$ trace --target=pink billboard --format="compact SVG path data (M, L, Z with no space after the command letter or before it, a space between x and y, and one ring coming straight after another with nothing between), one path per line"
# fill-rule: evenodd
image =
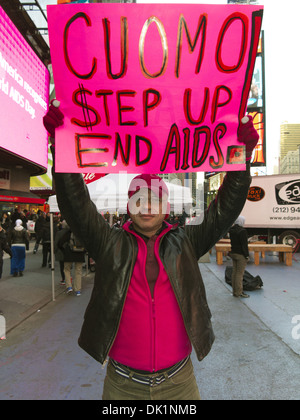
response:
M43 126L42 119L48 108L49 92L49 75L48 70L20 33L1 7L0 8L0 117L1 138L0 147L46 169L48 163L47 140L47 133Z
M177 4L74 4L48 6L48 19L51 55L57 99L61 102L61 109L65 116L64 126L57 130L56 147L56 170L60 172L75 172L116 173L124 170L130 173L162 173L237 170L244 169L244 148L237 141L238 122L245 115L259 38L263 11L262 6Z

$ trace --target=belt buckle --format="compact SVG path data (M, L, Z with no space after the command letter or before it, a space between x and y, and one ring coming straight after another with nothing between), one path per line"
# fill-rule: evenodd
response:
M157 386L156 381L156 376L151 376L149 379L149 385L150 387L154 387Z
M150 387L154 387L158 386L161 382L157 383L157 380L160 375L158 374L156 374L152 376L149 379L149 385Z

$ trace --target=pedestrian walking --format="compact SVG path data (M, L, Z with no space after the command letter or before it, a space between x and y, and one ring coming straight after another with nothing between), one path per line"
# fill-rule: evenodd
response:
M22 276L25 268L25 262L26 252L29 248L29 235L26 229L22 225L22 219L17 219L15 223L15 227L11 230L9 234L8 241L10 245L12 253L11 264L11 273L14 277L18 276Z
M33 251L34 254L37 253L39 245L42 239L43 225L45 224L46 218L46 214L43 212L39 210L37 220L36 220L34 229L35 231L36 239Z
M85 250L74 234L70 229L66 222L62 223L63 228L60 233L59 237L57 241L57 247L61 250L63 254L64 268L65 282L66 286L66 293L71 294L73 290L76 296L81 296L82 274L82 267L85 260ZM74 268L73 283L71 280L72 276L71 275L73 266Z
M249 259L248 240L247 230L243 227L245 222L245 218L243 216L239 216L232 227L230 228L229 232L231 244L231 250L229 253L233 263L232 278L232 282L233 296L236 297L248 298L250 296L243 292L243 279L244 273Z
M50 215L48 212L42 225L41 230L42 252L43 256L42 257L42 267L46 267L48 263L48 267L52 266L51 265L51 242L50 221Z
M64 236L66 227L67 225L65 221L61 221L60 224L60 228L56 231L54 239L54 248L55 260L59 262L61 278L60 285L66 285L65 281L64 262L64 250L62 245L61 249L58 245L62 237Z
M206 299L205 290L197 260L203 255L227 232L243 208L251 181L250 172L250 162L252 151L259 139L250 116L246 124L241 124L238 131L238 140L246 145L247 171L236 171L227 173L215 199L206 211L201 222L180 227L168 224L165 220L169 214L168 188L162 179L156 175L144 174L134 178L128 189L128 208L131 219L120 228L113 227L106 223L91 200L86 186L81 174L54 173L58 205L71 229L80 240L96 263L95 282L90 302L87 308L78 344L102 365L109 359L102 398L106 400L136 399L183 400L201 399L190 358L193 345L198 360L202 360L210 351L214 338L211 322L211 315ZM43 120L54 144L56 127L63 125L63 113L52 104Z
M10 247L8 244L7 240L7 236L5 230L0 225L0 279L2 278L3 266L3 252L5 252L12 257L12 252Z
M11 228L12 223L9 215L5 212L2 215L1 226L7 234Z

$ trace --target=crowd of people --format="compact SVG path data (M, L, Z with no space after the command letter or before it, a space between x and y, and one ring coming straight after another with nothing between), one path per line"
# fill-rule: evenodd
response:
M36 212L24 210L17 208L11 215L9 212L3 212L0 224L0 278L2 277L3 263L3 256L5 251L10 257L10 274L14 277L23 276L25 268L26 254L26 250L29 250L29 244L32 233L28 228L28 221L34 221L34 232L35 241L33 251L35 255L42 244L42 267L51 267L51 243L50 220L50 214L40 210ZM59 263L61 278L60 285L66 285L66 290L68 294L74 292L76 296L81 296L81 285L82 267L85 260L85 248L73 250L72 243L74 240L71 230L63 219L60 213L59 213L54 215L53 222L54 246L55 258ZM75 273L73 283L71 274L73 265Z
M35 240L33 253L36 254L41 244L42 247L42 267L51 267L51 247L50 224L50 214L40 210L36 212L30 210L15 208L14 213L3 212L0 224L0 279L2 275L3 261L3 252L6 252L11 258L11 265L10 274L15 277L23 275L25 268L26 252L29 248L29 242L33 233ZM71 230L63 219L60 213L54 215L54 236L55 240L54 245L55 258L59 263L61 278L60 285L66 285L67 293L75 292L78 297L81 293L81 280L82 266L85 261L85 251L81 252L71 252L69 244L70 242ZM167 220L170 224L175 225L184 226L188 214L184 213L179 215L170 214ZM128 220L129 216L126 214L112 217L112 225L121 228L124 223ZM75 271L74 286L71 283L71 269L74 264ZM28 221L34 221L34 230L33 232L28 229ZM102 215L107 222L110 223L110 214Z

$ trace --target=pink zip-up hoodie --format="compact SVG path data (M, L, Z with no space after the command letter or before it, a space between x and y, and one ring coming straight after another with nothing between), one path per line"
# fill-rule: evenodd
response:
M192 349L190 341L186 331L179 307L166 271L159 257L159 243L161 239L172 227L171 225L157 237L154 248L156 258L159 265L159 274L155 285L153 298L152 298L145 272L147 249L145 242L133 231L129 230L129 222L122 227L131 234L135 235L138 242L138 253L123 310L118 332L109 354L110 357L120 363L135 369L153 372L168 368L188 356Z

